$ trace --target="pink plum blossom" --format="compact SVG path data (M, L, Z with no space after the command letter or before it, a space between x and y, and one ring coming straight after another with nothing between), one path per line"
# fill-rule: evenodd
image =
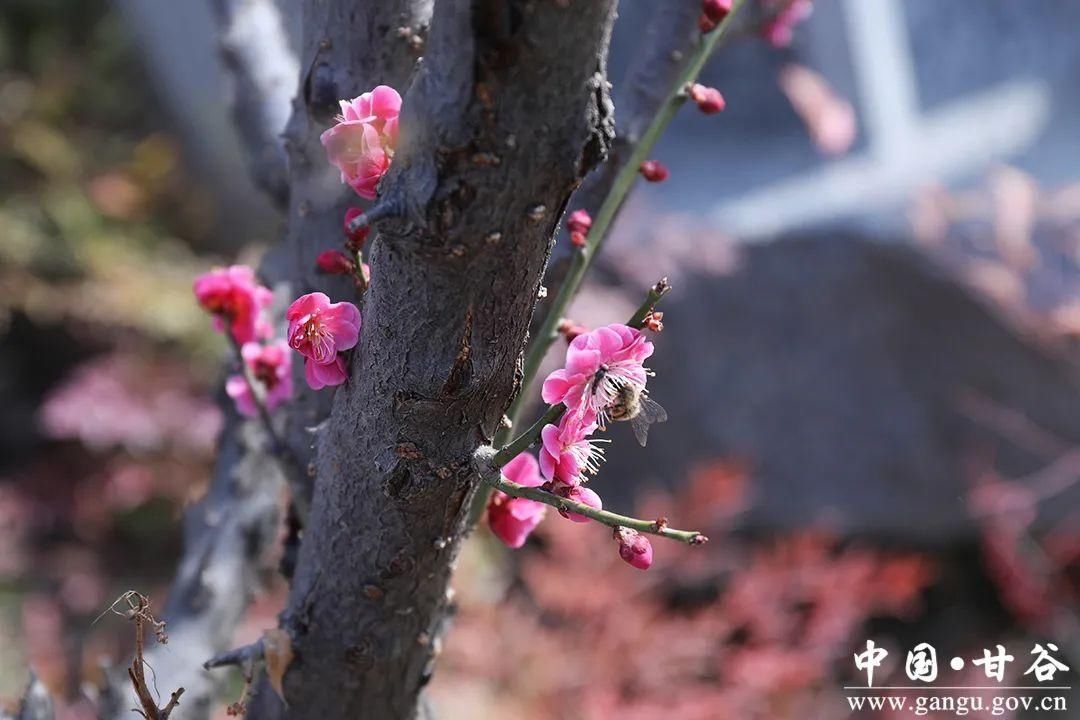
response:
M327 250L320 253L316 258L316 264L319 270L324 273L333 275L350 274L354 272L355 268L352 260L344 253L338 250Z
M544 401L552 404L562 402L568 407L568 415L574 415L581 421L590 416L595 417L601 426L605 424L608 409L618 400L619 392L627 385L639 391L644 391L649 373L642 363L653 353L653 346L640 331L623 324L612 324L577 336L568 346L565 366L552 372L543 383L542 393Z
M703 0L702 5L703 14L712 22L717 24L723 21L732 9L732 0Z
M587 233L592 225L592 219L589 213L583 209L579 209L572 212L569 216L567 222L567 227L569 231L576 232Z
M489 528L503 543L512 548L520 548L545 515L547 505L523 498L514 498L498 490L492 492L487 509ZM531 454L521 453L502 467L502 475L505 480L529 487L538 487L543 483L537 461Z
M603 457L603 452L594 441L587 439L597 428L595 412L590 410L582 417L574 413L565 413L557 426L553 424L546 425L541 432L542 445L539 455L539 463L543 476L548 480L557 481L569 486L578 485L582 480L583 474L596 472Z
M583 485L568 485L558 484L554 493L563 497L599 510L603 507L601 498L596 492ZM589 522L590 518L577 513L559 510L560 515L574 522L582 523Z
M813 7L811 0L787 0L787 4L770 20L763 25L760 31L763 38L774 47L781 48L789 46L792 41L795 27L809 18L812 13Z
M291 397L293 388L291 371L292 357L287 343L283 340L277 340L264 346L257 343L247 343L241 347L242 358L264 390L264 402L268 411L272 411L285 402ZM258 415L258 408L248 383L242 374L229 376L226 382L226 393L233 399L240 414L250 418Z
M269 335L271 329L261 314L272 302L272 294L270 290L258 284L253 269L243 265L234 265L226 268L215 268L197 278L194 284L194 292L200 305L214 316L215 327L220 333L228 330L237 343L244 344Z
M291 304L286 314L288 324L288 345L305 356L305 378L311 388L315 389L342 384L347 378L345 363L341 353L355 346L358 341L361 319L360 312L354 304L347 302L332 303L325 294L317 292L301 296Z
M340 170L342 182L347 183L364 199L375 199L378 182L389 167L398 140L398 120L402 97L390 86L381 85L349 101L340 100L341 112L334 126L323 132L320 138L327 153L328 160Z
M620 527L615 530L615 538L619 544L619 553L621 558L634 567L646 571L652 564L653 554L651 543L648 538L632 529Z

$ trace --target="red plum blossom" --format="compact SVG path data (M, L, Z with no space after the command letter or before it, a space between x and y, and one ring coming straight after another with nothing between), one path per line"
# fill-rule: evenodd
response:
M513 498L497 490L492 492L488 502L487 512L489 526L492 531L503 543L512 548L520 548L545 515L547 506L538 502L522 498ZM531 454L523 453L518 455L506 464L501 471L504 479L527 487L538 487L543 483L537 461Z
M305 378L311 388L315 389L342 384L347 378L345 363L341 353L355 346L358 341L361 319L359 309L350 302L331 303L325 294L317 292L301 296L291 304L286 314L288 324L288 344L305 357Z
M639 172L646 181L655 183L662 182L669 177L669 171L660 161L654 160L647 160L642 162L639 168Z
M197 278L194 284L194 292L199 303L203 308L214 315L215 328L221 332L228 331L236 342L241 345L269 335L271 329L262 316L262 312L272 302L272 294L270 290L258 284L253 269L243 265L234 265L226 268L215 268Z
M575 415L580 422L594 416L602 426L608 418L608 411L627 388L639 392L645 389L649 373L642 363L653 353L653 345L638 330L622 324L611 324L578 336L568 345L565 366L552 372L543 383L542 394L544 401L551 404L564 403L568 409L568 415Z
M600 497L596 492L585 486L581 485L560 485L555 489L555 493L572 501L578 502L598 510L602 509L602 501ZM589 517L576 513L559 510L560 515L574 522L582 523L591 521Z
M264 346L257 343L245 343L241 349L242 358L257 382L261 384L264 390L264 402L267 410L272 411L291 398L293 388L291 371L292 359L288 344L282 340L277 340ZM240 414L246 417L257 417L258 409L252 392L244 375L238 374L229 377L226 382L226 393L233 399Z
M646 571L652 564L653 554L651 543L648 538L632 529L620 527L614 531L615 538L619 544L619 553L621 558L634 567Z
M541 431L542 445L539 455L539 462L542 474L548 480L557 481L570 486L577 485L582 481L582 475L586 473L596 473L603 458L603 452L589 437L597 428L595 412L587 411L583 418L573 413L565 413L558 425L548 424Z
M320 139L327 153L328 160L340 170L342 182L351 186L361 198L374 199L378 182L389 167L398 138L398 117L401 105L401 96L390 86L381 85L350 101L340 100L341 112L335 125L322 133Z

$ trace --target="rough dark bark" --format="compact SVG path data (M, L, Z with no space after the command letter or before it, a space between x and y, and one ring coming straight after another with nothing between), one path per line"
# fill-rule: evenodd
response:
M300 89L281 147L288 150L288 188L283 193L273 178L259 177L261 173L283 171L275 166L277 129L265 119L276 114L262 105L273 102L264 92L282 90L276 84L261 91L242 47L229 47L251 33L235 26L246 18L233 0L219 0L227 53L235 53L231 67L237 75L237 118L248 124L244 132L257 182L273 181L269 190L290 203L286 237L262 265L261 273L285 298L320 289L336 299L355 299L355 288L341 278L316 274L314 259L320 251L341 245L344 209L360 202L325 161L318 137L336 111L336 98L353 97L380 82L404 88L413 69L431 11L431 0L382 0L360 6L352 0L304 4ZM147 661L155 668L161 687L185 687L186 693L172 718L191 720L209 717L217 678L203 669L201 663L230 646L232 635L259 584L258 575L276 535L281 484L280 467L266 451L265 438L257 423L243 423L230 412L221 437L216 468L207 495L185 518L183 554L164 615L172 638L168 646L148 648ZM302 363L297 363L297 400L283 410L286 442L299 467L305 467L312 457L310 428L327 417L331 394L310 392L302 378ZM101 708L102 717L129 717L131 688L126 677L118 677ZM294 79L285 102L297 87Z
M484 0L442 0L437 4L425 60L407 96L402 121L403 146L384 185L383 206L400 210L405 216L383 222L372 254L373 276L363 307L364 324L349 383L337 392L330 421L319 434L315 497L283 626L291 633L296 656L285 679L288 718L416 718L419 692L430 676L450 611L446 590L477 480L471 461L474 451L491 439L519 382L519 359L554 229L569 197L585 173L602 158L612 132L604 65L615 2L607 0L571 3Z
M289 299L314 291L323 291L335 300L357 300L353 283L345 277L323 275L316 271L315 258L326 249L341 249L343 238L342 222L347 208L364 204L350 188L341 184L339 172L327 162L319 137L340 111L338 99L354 97L381 83L400 89L406 87L422 49L433 0L380 0L371 3L348 0L303 3L300 60L300 86L284 136L289 168L289 204L285 240L269 254L260 271L277 288L284 283ZM333 392L311 392L303 380L302 363L297 362L294 373L298 392L287 413L286 442L302 467L313 457L311 429L328 417Z

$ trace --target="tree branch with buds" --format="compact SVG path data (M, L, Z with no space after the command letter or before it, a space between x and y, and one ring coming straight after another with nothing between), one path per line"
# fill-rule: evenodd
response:
M687 98L687 88L694 84L709 57L729 32L735 17L746 0L735 0L727 14L713 30L701 34L698 44L692 49L685 65L675 78L666 98L615 176L610 189L586 236L586 243L575 250L570 267L556 296L551 303L541 327L527 351L521 390L513 402L508 413L512 427L519 420L542 361L551 345L559 336L558 327L564 313L579 289L593 261L600 250L617 215L639 175L642 164L649 156L658 140ZM509 430L501 432L495 444L506 442Z
M497 451L495 458L496 464L501 467L537 442L543 428L548 424L558 422L566 409L562 404L555 404L549 406L536 422ZM627 324L630 328L644 328L648 319L653 316L655 305L672 289L666 277L651 287L645 300L631 317Z
M491 487L515 498L523 498L548 505L562 512L579 514L613 528L628 528L639 532L672 539L693 546L705 544L709 539L698 531L686 531L669 528L666 519L662 518L652 521L635 518L595 508L580 502L561 497L539 487L528 487L505 479L498 471L499 466L493 455L488 457L493 459L481 472L481 479ZM478 453L478 459L482 460L485 456Z
M249 390L261 424L270 444L271 455L279 462L281 473L289 486L292 501L301 524L306 522L309 508L308 491L302 479L299 466L288 445L284 443L276 429L266 399L266 390L242 355L241 345L232 332L225 332L243 378Z

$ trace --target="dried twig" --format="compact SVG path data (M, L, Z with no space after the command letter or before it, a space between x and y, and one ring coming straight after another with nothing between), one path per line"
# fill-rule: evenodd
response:
M159 707L158 702L146 679L145 670L148 665L144 659L144 640L145 628L148 624L153 629L158 643L165 644L169 641L164 622L156 619L151 612L149 598L135 591L128 591L119 597L106 611L131 620L135 625L135 650L132 662L127 671L141 708L132 709L148 720L167 720L172 712L177 706L185 688L181 687L172 693L167 704ZM118 609L121 605L126 606L126 610Z

